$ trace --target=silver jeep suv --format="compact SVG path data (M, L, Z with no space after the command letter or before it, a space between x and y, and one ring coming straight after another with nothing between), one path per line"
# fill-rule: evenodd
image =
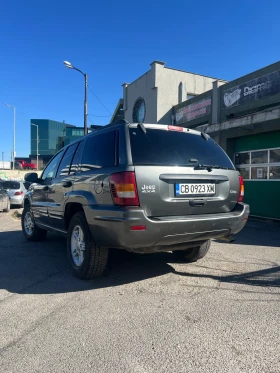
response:
M244 187L242 178L224 151L207 135L191 129L166 125L121 123L117 125L109 125L70 144L57 153L45 168L40 177L35 173L29 173L25 180L32 183L25 197L22 218L22 229L27 240L32 241L44 240L49 229L67 235L67 247L70 264L75 274L82 279L88 279L99 276L104 272L107 262L109 249L123 249L140 253L149 253L171 251L182 260L189 262L198 260L205 256L210 246L210 240L214 238L224 239L230 241L233 235L243 229L249 214L249 206L243 203Z

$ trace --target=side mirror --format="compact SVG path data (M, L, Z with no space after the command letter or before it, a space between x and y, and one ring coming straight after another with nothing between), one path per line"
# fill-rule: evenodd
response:
M37 183L39 178L38 179L38 174L34 172L29 173L25 174L25 178L24 176L25 181L33 183Z

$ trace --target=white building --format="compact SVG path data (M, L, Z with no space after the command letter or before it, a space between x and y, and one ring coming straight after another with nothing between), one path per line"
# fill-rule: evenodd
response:
M203 93L213 88L213 82L218 82L219 86L226 83L227 81L166 67L164 62L158 61L151 62L151 69L146 73L131 83L123 83L123 98L120 99L110 123L115 122L120 119L124 119L130 122L154 123L169 124L173 123L173 114L172 109L175 105L195 96Z

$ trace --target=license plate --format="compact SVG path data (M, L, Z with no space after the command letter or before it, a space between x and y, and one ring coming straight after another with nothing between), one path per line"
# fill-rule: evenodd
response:
M192 183L190 184L176 184L176 196L183 195L214 195L215 193L215 184L205 184L207 183L200 184L196 184Z

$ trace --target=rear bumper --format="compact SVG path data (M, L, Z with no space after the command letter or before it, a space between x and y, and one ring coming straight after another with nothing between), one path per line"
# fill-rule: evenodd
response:
M14 196L10 197L10 204L13 205L21 205L22 202L24 198L24 195L19 195L21 196Z
M210 214L175 217L168 217L148 218L140 208L134 208L126 209L108 206L100 210L100 206L83 206L90 229L96 243L103 246L115 248L131 248L129 249L146 248L156 246L167 246L216 238L224 237L238 232L245 226L249 213L249 204L238 203L233 211L221 214ZM146 226L146 231L131 231L131 226L142 225Z

